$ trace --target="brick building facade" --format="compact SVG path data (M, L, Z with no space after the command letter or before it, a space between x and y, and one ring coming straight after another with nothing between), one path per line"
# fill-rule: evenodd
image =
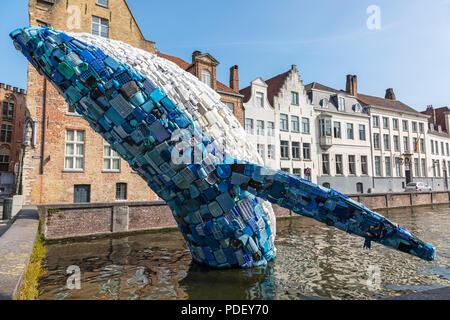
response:
M33 138L25 152L23 174L23 193L26 204L49 203L97 202L107 202L119 200L141 201L155 200L156 196L139 176L132 171L127 162L123 160L105 144L101 136L95 133L83 119L71 110L53 86L42 78L33 67L28 67L27 97L26 102L30 115L29 123ZM29 7L30 26L45 25L61 31L94 33L102 36L121 41L150 52L155 53L155 43L145 39L136 22L125 0L29 0Z
M192 62L189 63L180 58L159 52L156 53L159 56L175 63L181 68L197 77L201 81L207 84L221 96L221 101L227 105L233 112L238 121L244 126L244 115L243 100L244 96L239 91L239 74L237 65L230 67L230 84L228 86L217 80L216 75L216 68L220 63L212 56L208 53L202 53L198 51L194 51L192 55Z
M16 178L14 174L14 165L20 161L21 155L23 135L24 134L23 125L26 113L26 109L25 104L26 94L23 89L19 89L16 87L11 88L11 86L0 83L0 105L2 108L0 115L0 124L1 128L0 135L0 198L4 198L16 192Z

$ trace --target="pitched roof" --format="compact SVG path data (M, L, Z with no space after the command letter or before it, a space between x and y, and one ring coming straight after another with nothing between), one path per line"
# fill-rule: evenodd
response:
M291 71L290 69L289 71L285 72L274 77L266 81L265 81L268 86L267 91L267 97L269 101L269 102L274 108L274 98L279 92L281 88Z
M369 105L383 107L396 110L394 111L402 111L406 112L419 113L418 111L412 108L400 101L396 100L392 100L379 97L371 96L358 93L356 98L365 105ZM346 91L341 90L337 90L326 86L316 82L313 82L305 86L305 89L308 91L314 89L337 93L346 93Z
M338 93L344 92L345 91L335 89L321 84L316 82L313 82L305 86L305 90L308 91L312 89L320 90L325 91L333 92Z
M445 119L445 115L450 112L450 108L446 106L447 107L443 107L434 109L435 116L434 123L436 130L440 125L444 132L448 132L450 130L447 127ZM431 114L427 112L428 110L427 108L427 111L420 112L423 114L429 115ZM430 118L430 122L432 122L434 118Z
M156 55L160 57L164 58L176 64L181 68L186 71L192 67L193 65L178 57L166 54L160 52L156 52ZM224 92L235 94L239 94L239 92L232 89L221 82L217 80L216 81L216 86L217 90Z
M419 113L418 111L401 102L397 100L393 100L377 97L361 94L357 93L357 99L361 102L367 105L377 106L386 108L393 109L396 111L402 111L415 113Z
M176 64L181 68L184 70L188 69L191 64L180 58L162 53L158 51L156 54L158 56L166 59Z
M251 96L251 86L249 86L245 88L240 90L240 94L242 94L244 96L243 101L243 103L247 103L250 100Z

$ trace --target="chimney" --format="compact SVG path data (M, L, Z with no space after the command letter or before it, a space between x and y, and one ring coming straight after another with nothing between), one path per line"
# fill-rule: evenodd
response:
M356 96L357 94L357 76L355 75L347 75L346 87L346 91L349 95Z
M297 70L297 66L294 64L295 65L291 65L291 70L294 72L299 72Z
M237 92L239 91L239 74L238 67L239 66L235 65L230 68L230 88Z
M197 50L193 52L192 55L192 64L194 64L195 60L196 57L201 54L201 52Z
M425 113L428 115L432 116L431 117L429 120L429 123L433 123L433 125L436 121L436 112L434 108L433 109L433 105L428 105Z
M396 98L393 88L390 88L386 90L386 92L385 99L394 100L396 100Z

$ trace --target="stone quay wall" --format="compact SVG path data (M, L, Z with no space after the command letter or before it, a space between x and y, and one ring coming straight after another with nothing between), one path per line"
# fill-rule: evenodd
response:
M38 205L38 208L42 223L42 233L47 240L53 240L129 233L178 228L169 208L163 201L151 201L149 202L122 202L104 203L70 204ZM409 193L368 194L350 195L350 198L365 205L369 208L375 210L384 210L392 208L400 208L450 203L450 191L441 192ZM275 205L273 207L277 218L285 218L295 215L288 210Z

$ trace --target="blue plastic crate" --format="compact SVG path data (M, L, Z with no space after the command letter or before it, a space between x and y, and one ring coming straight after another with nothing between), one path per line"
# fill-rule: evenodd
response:
M162 90L160 89L156 89L150 93L150 97L153 101L154 103L158 103L166 96Z
M104 116L117 126L118 126L125 122L125 119L113 108L109 108L104 115Z

